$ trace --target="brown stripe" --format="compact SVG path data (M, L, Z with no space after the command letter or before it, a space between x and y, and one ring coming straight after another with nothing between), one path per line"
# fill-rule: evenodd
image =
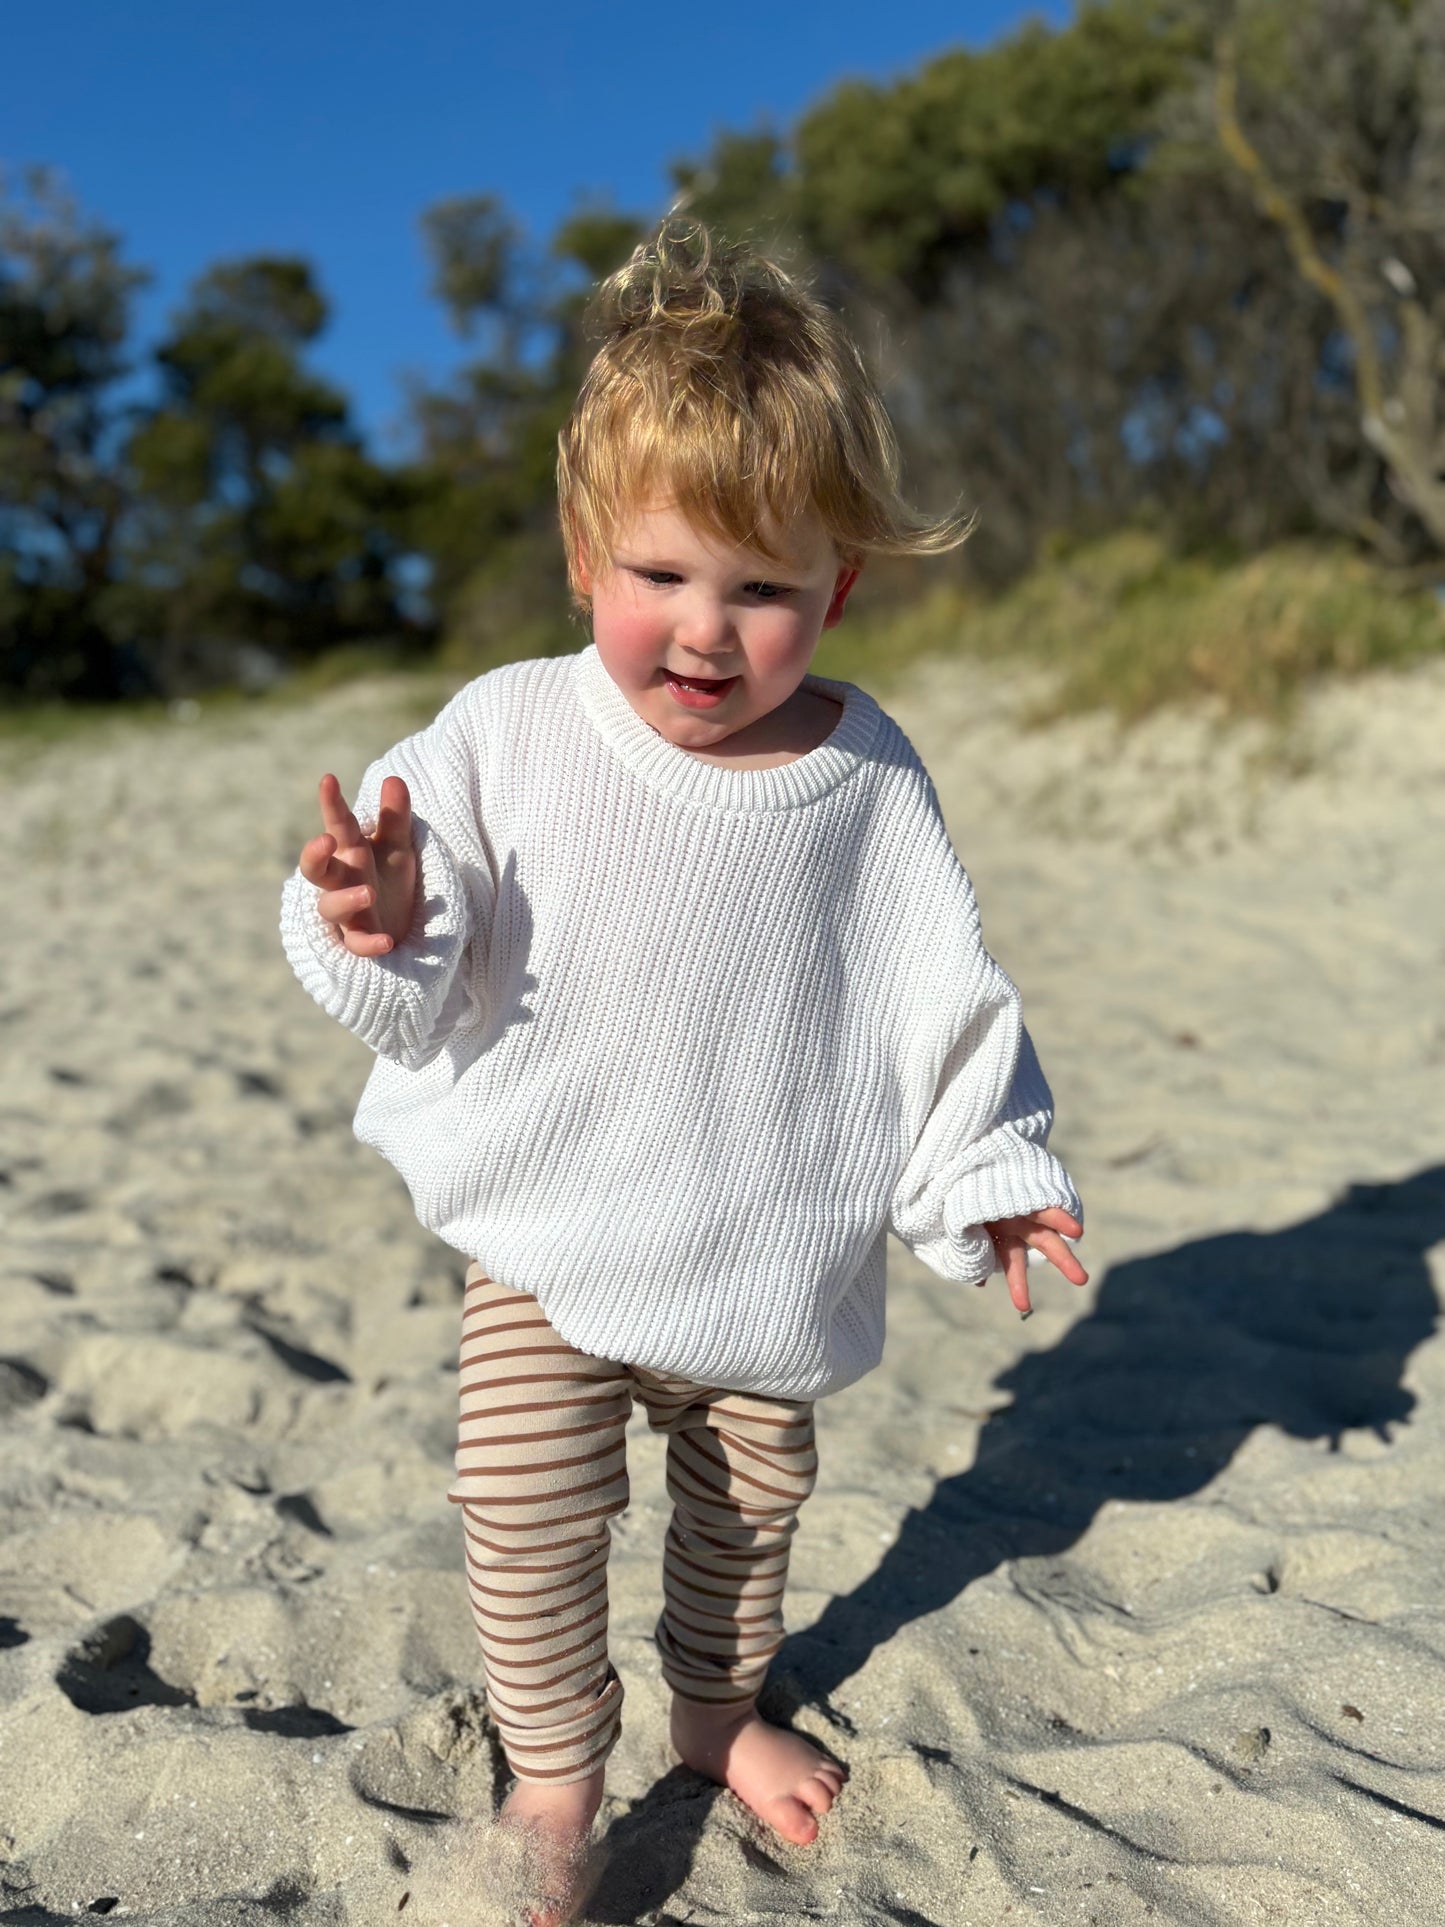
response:
M480 1374L468 1381L466 1375L469 1365L479 1364L502 1355L483 1351L472 1355L462 1354L460 1362L464 1385L493 1384L500 1389L522 1384L585 1384L608 1381L611 1375L559 1371L551 1373L515 1374L490 1377ZM535 1357L548 1355L535 1350L517 1355Z
M806 1495L793 1488L770 1484L734 1463L725 1466L728 1483L720 1489L731 1500L733 1496L732 1488L740 1483L748 1488L783 1500L795 1508ZM717 1470L717 1461L712 1459L704 1452L697 1452L698 1464L688 1449L692 1442L677 1440L684 1463L698 1476L704 1477L703 1468L712 1471Z
M498 1446L531 1446L541 1442L592 1435L610 1429L610 1420L599 1419L586 1424L519 1434L485 1434L485 1443ZM464 1415L464 1423L475 1426L480 1415Z
M681 1583L689 1584L699 1592L709 1591L709 1584L719 1588L718 1596L751 1600L761 1596L759 1589L765 1587L780 1593L785 1588L789 1559L770 1555L745 1572L732 1572L704 1562L688 1560L679 1547L670 1546L664 1562L664 1571L677 1571Z
M463 1368L469 1363L479 1360L493 1361L546 1358L587 1362L586 1356L567 1346L528 1345L502 1348L487 1345L472 1354L465 1349L466 1338L459 1353L459 1361ZM603 1366L598 1371L575 1374L590 1379L617 1376L610 1368Z
M664 1667L664 1676L678 1698L688 1703L707 1707L736 1704L751 1704L757 1700L757 1687L726 1693L719 1693L708 1698L688 1694L675 1687L672 1679L668 1677Z
M688 1678L704 1680L718 1677L717 1673L710 1673L704 1668L680 1663L675 1655L669 1657L669 1668ZM781 1635L770 1647L749 1658L748 1671L765 1669L765 1664L781 1647L783 1640ZM697 1657L681 1648L690 1659ZM675 1646L680 1646L680 1642L674 1642Z
M584 1778L595 1763L606 1757L615 1739L615 1734L610 1736L607 1742L578 1766L572 1769L558 1768L548 1772L529 1771L526 1775L516 1771L516 1777L533 1779L560 1780L567 1778Z
M521 1574L574 1572L586 1563L590 1555L605 1562L610 1542L606 1534L591 1532L578 1539L558 1541L544 1549L532 1548L521 1550L514 1545L496 1549L506 1561L505 1565L485 1564L482 1569L497 1577L512 1573ZM580 1548L580 1556L558 1560L554 1559L537 1565L519 1563L523 1558L540 1550L569 1551ZM468 1542L486 1544L472 1529L474 1524L488 1525L486 1518L471 1519L470 1514L464 1514L464 1537ZM468 1497L460 1502L467 1508L473 1508L476 1502Z
M516 1529L520 1532L540 1531L575 1525L590 1519L614 1516L621 1508L615 1505L601 1505L568 1516L558 1521L546 1520L520 1523ZM516 1549L507 1545L497 1545L474 1534L473 1541L506 1557ZM590 1543L589 1539L557 1542L559 1549L564 1546ZM507 1529L501 1521L490 1519L487 1523L491 1529ZM475 1499L468 1494L465 1499L459 1499L454 1502L476 1505ZM488 1504L495 1504L495 1500L488 1499Z
M505 1405L483 1407L488 1417L500 1417L520 1414L582 1408L612 1403L618 1405L621 1411L630 1415L630 1404L624 1392L609 1389L590 1396ZM473 1380L463 1388L463 1395L504 1388L484 1380ZM507 1384L523 1381L509 1380Z
M536 1506L546 1515L532 1523L537 1526L547 1525L554 1513L559 1515L559 1523L571 1523L577 1517L592 1516L588 1514L566 1514L562 1512L563 1500L620 1484L623 1473L610 1473L605 1476L569 1487L564 1494L550 1495L525 1492L519 1494L487 1493L484 1498L473 1497L472 1503L490 1508L501 1506ZM458 1474L459 1478L491 1475L481 1469ZM490 1522L494 1527L501 1522L493 1518ZM582 1463L586 1461L566 1461L565 1463Z
M750 1563L771 1559L782 1559L785 1568L792 1550L790 1541L795 1521L789 1519L774 1531L766 1532L759 1528L749 1528L752 1543L740 1547L712 1538L701 1526L689 1523L686 1527L688 1541L697 1541L707 1548L708 1556L717 1560L716 1576L726 1576L724 1568L731 1564ZM769 1537L775 1538L779 1542L771 1547L759 1543Z
M770 1441L765 1447L734 1433L717 1431L714 1435L727 1449L774 1468L781 1473L788 1469L775 1464L779 1455L815 1454L815 1443L811 1440L806 1440L794 1446L786 1446L780 1443Z
M562 1569L564 1576L550 1585L530 1587L518 1590L483 1585L473 1575L478 1571L494 1577L496 1568L469 1563L469 1575L473 1592L487 1596L507 1599L516 1598L536 1599L550 1592L567 1589L589 1575L584 1569L586 1562L577 1561ZM555 1568L513 1568L509 1570L520 1572L554 1572L560 1569ZM601 1556L591 1563L596 1567L606 1566L606 1543L600 1547Z
M728 1602L733 1609L725 1616L737 1619L737 1623L744 1623L744 1616L736 1615L736 1606L740 1603L736 1590L704 1587L691 1580L685 1579L674 1575L673 1581L674 1587L685 1588L687 1597L712 1598ZM782 1585L767 1593L750 1593L745 1595L745 1602L750 1605L759 1605L780 1600L785 1596L786 1586ZM668 1575L664 1573L664 1592L668 1595ZM695 1610L702 1612L705 1608L696 1606ZM753 1615L754 1619L765 1615Z
M589 1452L577 1456L543 1460L520 1469L514 1462L499 1466L469 1465L464 1472L459 1462L461 1450L480 1450L498 1445L501 1441L486 1438L479 1440L460 1440L457 1471L459 1476L502 1477L531 1481L548 1477L561 1470L581 1465L593 1465L622 1451L625 1471L625 1442L619 1439L604 1452ZM592 1489L586 1486L569 1486L568 1492ZM543 1504L549 1503L550 1495L543 1494L538 1501ZM527 1493L520 1502L526 1502L533 1496Z
M473 1604L473 1612L479 1628L484 1622L489 1629L492 1624L527 1624L534 1627L539 1640L557 1637L574 1624L587 1624L587 1619L573 1620L576 1610L601 1594L606 1594L607 1584L605 1573L599 1582L559 1607L546 1609L540 1613L534 1609L520 1613L507 1613ZM504 1643L516 1643L487 1631L485 1639L496 1638ZM553 1618L564 1623L549 1629L546 1622ZM532 1606L532 1599L518 1595L518 1602Z
M807 1425L811 1407L806 1408L801 1417L777 1417L763 1413L755 1413L751 1410L720 1401L709 1407L712 1412L745 1419L747 1423L779 1430L789 1430Z
M690 1483L684 1472L697 1476L691 1467L674 1464L669 1470L668 1485L679 1489L683 1495L709 1509L727 1511L741 1519L767 1521L777 1518L781 1508L756 1506L750 1507L735 1499L728 1489Z
M701 1635L711 1638L719 1637L704 1622L731 1628L740 1628L750 1626L776 1626L778 1617L776 1608L756 1614L709 1613L705 1608L696 1607L675 1592L666 1592L666 1597L674 1624L684 1625Z
M519 1549L516 1544L498 1544L482 1537L480 1533L472 1530L468 1535L473 1543L505 1559L515 1557ZM551 1541L548 1549L562 1551L577 1546L593 1546L600 1536L594 1532L577 1538ZM565 1523L577 1524L592 1518L612 1516L618 1508L603 1506L581 1513ZM521 1522L516 1529L520 1534L530 1531L549 1531L555 1529L553 1523L545 1521L533 1527ZM468 1495L448 1495L449 1502L475 1507L476 1501ZM496 1527L500 1522L488 1521L489 1526ZM528 1547L527 1551L537 1551L536 1547Z
M549 1665L588 1649L606 1629L604 1624L586 1639L571 1647L559 1652L550 1652L530 1662L510 1657L498 1656L498 1663L505 1663L509 1669L517 1670L530 1666ZM513 1638L487 1633L484 1640L484 1652L490 1661L492 1647L536 1644L532 1638ZM567 1637L600 1619L605 1622L607 1614L607 1603L573 1625L569 1625L554 1637Z
M595 1675L597 1663L595 1657L590 1657L548 1679L534 1682L521 1688L528 1697L524 1705L507 1700L497 1692L490 1674L485 1685L489 1703L524 1718L530 1713L552 1710L561 1705L577 1705L579 1689L573 1688L559 1700L543 1705L536 1703L532 1696L540 1692L550 1691L565 1680L573 1679L580 1673ZM512 1688L516 1683L508 1680L507 1685ZM585 1700L580 1703L585 1707L591 1703Z

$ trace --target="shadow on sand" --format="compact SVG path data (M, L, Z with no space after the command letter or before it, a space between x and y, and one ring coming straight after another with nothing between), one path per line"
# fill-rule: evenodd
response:
M774 1663L761 1708L778 1720L800 1705L820 1705L907 1625L950 1604L971 1583L1007 1561L1065 1553L1108 1499L1166 1501L1194 1494L1212 1481L1258 1425L1273 1425L1298 1438L1338 1441L1347 1430L1369 1428L1383 1436L1408 1419L1415 1399L1401 1384L1407 1360L1435 1326L1438 1305L1424 1254L1445 1237L1445 1166L1393 1183L1354 1186L1324 1213L1275 1233L1225 1233L1121 1264L1103 1277L1093 1309L1051 1350L1030 1354L995 1382L1013 1401L984 1425L974 1465L938 1483L927 1506L910 1511L876 1571L850 1594L834 1598L812 1628L789 1637ZM609 1865L587 1915L598 1923L623 1923L665 1903L684 1881L716 1790L687 1769L677 1768L608 1831Z

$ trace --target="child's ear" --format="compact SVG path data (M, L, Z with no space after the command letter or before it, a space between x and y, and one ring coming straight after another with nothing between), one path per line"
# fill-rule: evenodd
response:
M828 628L836 625L842 618L848 597L861 572L862 562L857 564L840 566L829 605L822 627Z
M575 512L568 510L568 517L572 544L574 572L577 589L583 597L590 597L593 587L593 574L581 528Z
M585 596L590 596L592 589L592 577L586 550L574 520L572 526L574 562L574 571L578 590Z

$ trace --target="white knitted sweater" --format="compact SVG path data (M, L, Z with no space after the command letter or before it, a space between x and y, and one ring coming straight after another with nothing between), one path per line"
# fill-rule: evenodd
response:
M379 960L353 956L315 910L316 889L294 873L283 892L282 941L302 985L378 1054L354 1126L405 1178L421 1222L504 1284L533 1292L559 1333L583 1351L720 1386L804 1400L831 1393L871 1370L883 1352L886 1231L891 1230L939 1274L976 1282L995 1266L984 1222L1053 1205L1081 1213L1069 1175L1046 1148L1052 1097L1021 1021L1017 989L982 947L974 892L950 845L932 783L906 736L862 689L816 676L808 682L845 705L831 736L812 752L780 768L734 770L698 760L639 718L589 645L576 655L509 664L472 681L435 719L368 769L355 804L364 826L375 816L383 775L397 773L411 789L421 880L412 936Z

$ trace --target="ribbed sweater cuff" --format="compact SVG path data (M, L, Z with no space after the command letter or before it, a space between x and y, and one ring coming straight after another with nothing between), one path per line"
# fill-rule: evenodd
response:
M284 949L300 982L320 1006L380 1054L407 1061L425 1048L454 976L467 935L467 900L462 880L448 851L423 820L413 817L419 874L416 908L410 933L390 952L380 957L361 957L348 950L335 927L320 916L316 906L320 891L295 871L283 887L280 928Z
M998 1220L1059 1206L1083 1222L1082 1205L1064 1167L1045 1147L1026 1138L1014 1138L1007 1161L992 1160L956 1178L943 1197L942 1208L932 1225L932 1233L907 1239L916 1256L942 1277L970 1283L980 1282L998 1268L992 1241L983 1227Z
M962 1241L984 1224L1053 1207L1062 1208L1082 1221L1082 1205L1062 1163L1041 1145L1020 1139L1009 1162L989 1163L960 1177L948 1191L943 1204L943 1225L950 1238Z

